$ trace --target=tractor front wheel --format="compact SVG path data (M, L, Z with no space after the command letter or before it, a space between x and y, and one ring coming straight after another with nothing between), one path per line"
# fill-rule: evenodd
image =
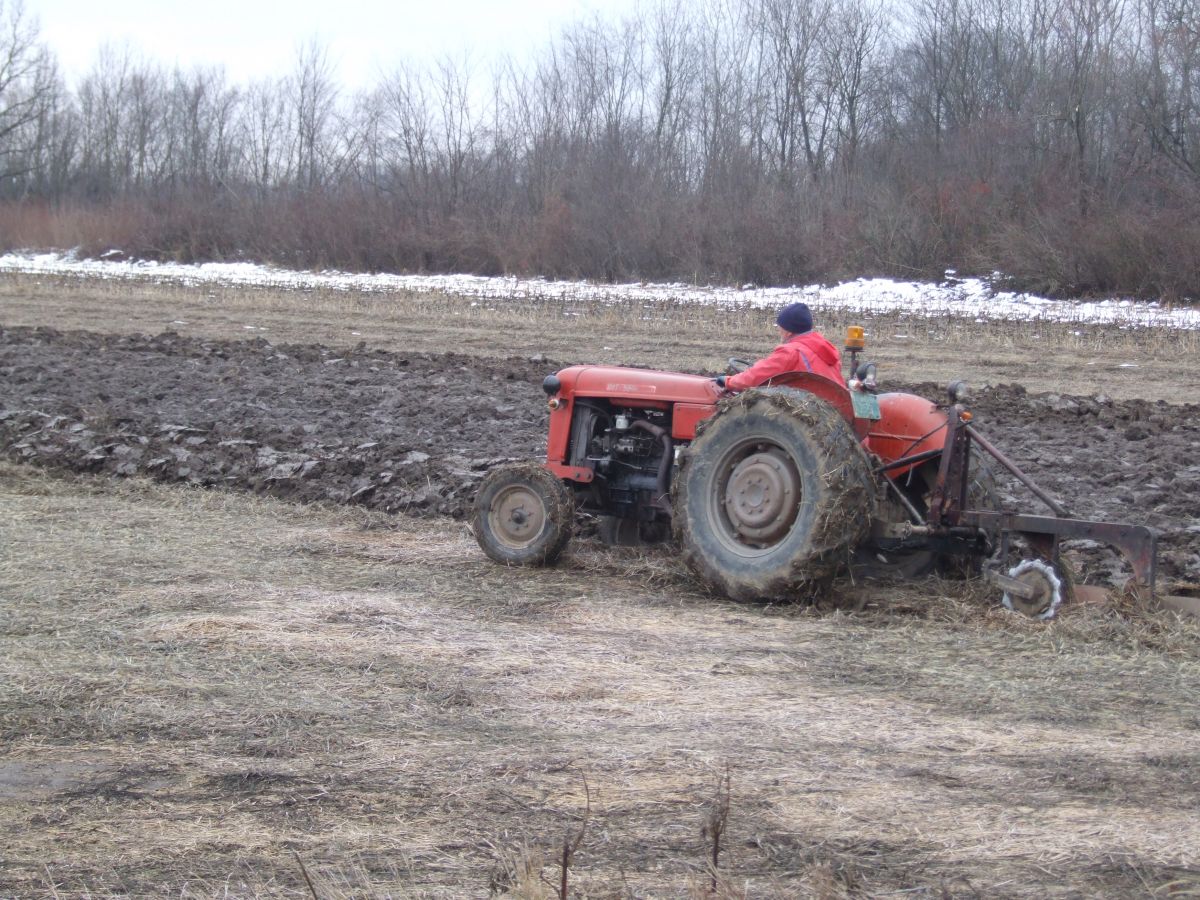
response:
M553 565L568 544L572 531L574 508L572 493L563 482L537 463L521 463L495 468L483 479L477 494L471 527L480 546L488 557L502 564L520 566Z
M673 524L687 563L709 585L736 600L791 599L815 592L847 564L854 549L868 531L874 500L874 485L868 460L849 424L830 405L810 394L785 387L751 390L728 400L704 426L684 456L675 485Z

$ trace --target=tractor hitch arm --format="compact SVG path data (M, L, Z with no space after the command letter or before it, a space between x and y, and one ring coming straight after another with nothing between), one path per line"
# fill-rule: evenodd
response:
M1070 515L1069 511L1053 497L1046 492L1038 485L998 448L980 434L970 424L963 427L972 440L990 455L1050 508L1057 516L1065 517Z

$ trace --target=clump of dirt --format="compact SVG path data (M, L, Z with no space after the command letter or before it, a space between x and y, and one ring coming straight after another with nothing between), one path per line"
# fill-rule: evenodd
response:
M482 473L500 461L544 456L546 411L538 387L548 367L520 359L481 359L458 354L399 354L359 347L346 352L313 345L274 346L261 338L242 342L201 341L172 334L119 336L20 328L0 330L0 373L5 387L0 403L0 449L11 459L72 470L237 488L294 500L360 504L392 512L462 516Z
M361 345L349 351L314 345L274 345L265 340L221 341L186 338L169 332L154 336L61 332L46 328L0 328L0 452L10 459L59 468L235 488L294 500L360 504L390 512L463 516L483 473L501 462L545 456L546 411L539 383L556 365L537 357L496 360L459 354L393 353ZM1079 517L1148 524L1160 531L1160 574L1200 582L1200 463L1193 458L1200 436L1200 405L1110 399L1095 395L1028 394L1021 385L1000 385L982 390L972 402L977 427ZM1039 512L1038 503L1008 484L1005 500L1010 507ZM888 386L941 399L940 387L924 384Z

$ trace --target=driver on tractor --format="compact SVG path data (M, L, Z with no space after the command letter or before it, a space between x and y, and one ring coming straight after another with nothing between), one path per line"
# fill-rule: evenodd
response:
M731 391L739 391L765 384L774 377L789 372L811 372L843 385L840 351L820 333L814 330L812 316L808 306L802 302L795 302L781 309L776 320L781 342L769 355L757 361L743 372L714 379L719 389Z

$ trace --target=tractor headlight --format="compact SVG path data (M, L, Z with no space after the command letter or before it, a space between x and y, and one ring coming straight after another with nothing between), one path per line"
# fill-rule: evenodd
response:
M963 403L969 398L969 388L967 382L960 380L951 382L948 386L947 391L949 398L952 403Z
M555 373L546 377L542 383L542 387L544 391L548 396L552 396L561 390L561 381Z

